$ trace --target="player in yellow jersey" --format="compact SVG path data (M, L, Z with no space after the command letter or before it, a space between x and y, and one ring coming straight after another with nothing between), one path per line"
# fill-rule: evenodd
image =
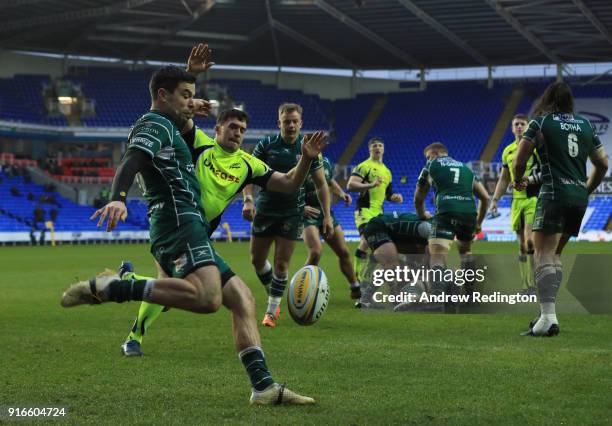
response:
M384 142L379 138L373 138L368 141L368 146L370 155L368 159L364 161L354 168L347 184L347 190L359 193L355 213L355 222L360 235L360 242L355 254L354 264L358 279L362 280L363 269L367 263L367 242L363 235L364 229L369 220L383 213L383 204L385 200L397 203L403 203L403 198L401 194L393 192L391 171L383 164Z
M524 294L535 294L534 278L533 274L534 250L532 232L532 227L535 214L537 198L540 187L540 163L538 155L534 152L527 162L527 170L524 177L530 182L526 189L520 190L513 186L512 191L511 220L512 231L516 232L519 244L519 266ZM513 169L513 164L518 148L518 144L527 128L528 124L528 117L523 114L516 114L512 121L512 132L516 139L504 149L502 155L502 169L491 203L491 212L497 212L499 199L504 195L509 184L515 181Z

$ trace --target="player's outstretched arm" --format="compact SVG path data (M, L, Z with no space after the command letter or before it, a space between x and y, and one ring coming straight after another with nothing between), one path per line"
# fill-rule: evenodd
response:
M303 183L310 170L311 164L320 154L326 145L326 135L322 132L317 132L305 136L302 146L302 154L296 166L287 173L274 172L266 184L266 189L284 193L292 193L298 190Z
M97 226L101 227L106 220L107 222L106 231L109 232L115 228L120 220L124 222L127 217L128 211L125 202L128 192L134 180L135 175L141 170L144 165L151 161L150 156L142 150L134 148L127 150L117 170L112 184L111 195L111 201L92 215L90 221L99 218Z
M501 173L495 188L493 196L491 202L491 211L495 212L499 209L497 204L499 200L503 195L506 191L510 182L510 173L506 164L504 167L502 167Z
M484 186L481 182L475 180L473 186L473 191L479 201L478 205L477 216L476 220L477 220L479 230L485 217L488 207L489 195Z
M589 195L599 186L606 174L609 166L608 162L608 158L603 147L599 147L594 153L590 155L590 159L594 167L591 173L588 178L587 183L587 189Z

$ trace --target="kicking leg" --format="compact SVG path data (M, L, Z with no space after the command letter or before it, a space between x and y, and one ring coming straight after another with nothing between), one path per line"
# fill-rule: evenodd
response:
M70 307L85 304L98 304L112 301L119 303L132 300L142 300L152 303L181 309L197 313L211 313L216 312L221 304L221 284L219 271L216 265L207 265L199 268L182 279L178 278L164 278L152 280L122 280L118 275L111 271L106 271L90 281L85 281L74 284L63 294L61 302L63 307Z

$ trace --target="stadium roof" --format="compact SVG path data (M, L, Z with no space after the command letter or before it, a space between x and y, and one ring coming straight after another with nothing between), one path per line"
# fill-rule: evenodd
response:
M221 64L363 69L408 69L523 64L594 62L612 61L612 1L608 0L122 0L3 0L0 4L0 48L86 55L118 57L129 60L184 61L193 43L207 41L214 50L214 61Z

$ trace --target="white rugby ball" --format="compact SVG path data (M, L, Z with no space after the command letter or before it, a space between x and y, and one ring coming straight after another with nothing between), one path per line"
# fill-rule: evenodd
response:
M290 315L297 324L304 325L311 325L318 321L325 311L328 304L330 292L326 275L318 266L309 265L303 267L295 273L291 280L289 290L287 294L287 303Z

